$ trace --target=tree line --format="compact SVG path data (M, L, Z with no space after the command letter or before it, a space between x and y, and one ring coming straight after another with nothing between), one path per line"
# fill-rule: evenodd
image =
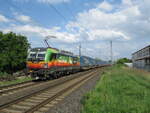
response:
M132 63L132 60L127 58L121 58L117 60L116 63L117 64L118 64L131 63Z
M30 45L27 39L27 37L22 35L11 32L7 33L0 32L0 72L5 72L9 74L13 74L15 72L19 70L21 70L25 68L26 64L25 64L28 52L28 47L29 49Z

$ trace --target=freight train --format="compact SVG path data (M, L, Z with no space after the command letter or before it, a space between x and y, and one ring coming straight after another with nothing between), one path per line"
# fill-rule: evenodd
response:
M92 58L84 56L81 56L79 59L79 56L75 56L73 53L65 51L59 50L55 48L47 47L49 48L34 48L30 50L27 61L27 67L28 71L31 75L32 78L37 79L42 79L42 80L46 79L57 78L61 76L66 75L73 73L78 72L82 70L86 70L92 68L102 65L105 65L106 63L99 60L96 60Z

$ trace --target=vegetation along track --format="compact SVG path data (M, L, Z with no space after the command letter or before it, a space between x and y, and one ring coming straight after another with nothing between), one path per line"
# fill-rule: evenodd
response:
M98 69L95 70L83 76L77 76L74 78L67 80L63 82L61 82L54 86L53 87L51 86L45 89L41 90L40 91L29 95L16 100L6 104L0 107L0 112L5 113L36 113L34 112L40 113L44 113L52 106L56 103L58 103L54 100L60 100L64 97L61 95L64 95L71 91L72 91L84 83L88 80L94 77L99 71Z
M0 96L7 95L10 93L12 93L18 91L18 90L26 88L30 86L36 85L36 83L31 81L27 81L27 82L20 83L12 85L1 87L0 88Z

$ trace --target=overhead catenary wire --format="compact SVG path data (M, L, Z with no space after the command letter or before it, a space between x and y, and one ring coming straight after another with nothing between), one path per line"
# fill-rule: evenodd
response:
M113 63L113 57L112 44L112 39L110 42L110 55L111 63Z
M67 21L66 17L53 5L49 3L48 5L62 18L66 21ZM20 8L14 4L13 4L7 0L6 0L9 5L14 7L15 9L19 9L19 12L23 12L24 14L24 11ZM37 24L41 26L41 24L37 23L35 24Z
M63 0L63 4L66 9L72 17L74 16L72 11L71 10L68 6L69 5L65 5L65 1Z
M67 21L66 17L53 4L48 4L61 18L64 19L65 21ZM9 0L6 0L8 4L14 8L17 9L17 12L19 10L19 14L20 12L24 14L25 12L24 10L22 10L23 9L17 6L16 4L13 4L13 3L9 2ZM35 24L38 25L39 27L43 27L43 25L40 24L35 21L33 19L31 20L33 24ZM16 21L22 24L24 24L19 21ZM39 30L42 31L42 29ZM26 12L27 12L27 11ZM33 20L33 21L32 20ZM33 22L34 22L34 23Z
M49 3L49 6L61 17L66 21L67 21L66 17L64 16L63 15L55 6Z

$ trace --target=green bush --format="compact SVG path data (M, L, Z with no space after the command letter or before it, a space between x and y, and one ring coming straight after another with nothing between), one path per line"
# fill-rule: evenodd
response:
M12 73L22 69L25 68L25 64L27 56L27 50L28 52L29 44L27 38L25 36L19 35L16 34L11 32L9 33L3 34L5 33L0 32L0 72L5 72L11 74L12 74Z
M0 72L0 77L10 76L9 75L9 74L5 72Z
M129 63L133 62L129 59L125 58L120 58L122 59L118 59L116 63L116 64L120 64Z

